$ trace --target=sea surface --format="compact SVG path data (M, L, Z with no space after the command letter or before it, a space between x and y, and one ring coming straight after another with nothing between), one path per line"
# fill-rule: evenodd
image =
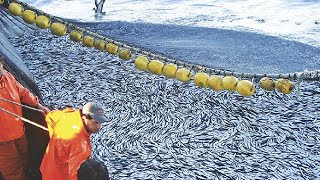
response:
M93 8L95 7L94 0L23 0L26 2L46 12L56 16L88 22L103 22L118 21L178 25L201 27L218 28L255 32L263 34L267 34L295 40L316 46L320 46L320 1L318 0L204 0L200 1L190 0L106 0L102 10L107 14L104 16L96 17Z
M10 39L17 49L35 78L44 96L45 102L53 108L59 108L65 105L80 107L87 101L98 101L105 106L108 123L104 123L101 132L92 136L93 148L93 157L104 163L109 171L111 179L178 179L318 179L320 175L320 85L318 81L295 81L295 91L287 96L276 91L266 92L256 84L256 93L251 97L242 97L235 92L215 91L194 86L193 82L185 83L137 70L133 65L133 60L124 61L116 57L94 49L85 48L81 44L72 42L66 37L58 37L51 35L49 30L38 30L33 33ZM94 1L56 1L25 1L51 14L68 19L78 25L112 38L191 63L204 64L211 67L253 73L285 73L320 69L319 44L319 19L320 1L314 1L196 1L162 0L140 1L106 1L104 8L105 16L94 16Z
M320 1L281 1L277 0L269 1L223 1L219 0L215 1L210 0L198 1L172 1L164 0L126 1L122 0L114 1L107 0L102 8L105 15L97 15L93 9L95 5L93 0L75 1L77 0L33 1L24 1L50 14L67 19L72 22L78 22L80 27L86 27L92 31L115 40L146 49L154 53L159 53L178 60L216 69L224 69L242 73L263 74L274 74L289 73L320 69L320 14Z

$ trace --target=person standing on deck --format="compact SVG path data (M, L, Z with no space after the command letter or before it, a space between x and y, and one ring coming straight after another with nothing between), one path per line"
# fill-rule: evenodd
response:
M77 180L78 170L83 162L90 158L91 154L91 150L90 135L99 131L101 127L101 123L106 122L106 118L101 105L93 102L88 102L80 109L76 109L69 107L62 110L55 110L48 113L46 117L50 138L48 145L41 164L40 171L41 171L43 180Z
M25 133L24 125L23 121L16 117L0 109L0 175L0 179L4 177L4 180L26 180L26 172L25 174L27 160L28 156L28 144ZM29 90L24 87L8 72L4 68L4 58L0 53L0 96L1 98L21 104L24 103L42 110L44 114L48 114L49 109L43 106L39 102L38 97L33 95ZM11 112L19 116L22 116L22 106L14 104L6 101L0 100L0 108Z
M99 0L95 0L95 4L96 8L92 9L95 10L96 15L105 15L105 12L102 12L103 8L103 6L106 0L100 0L100 2L97 1Z

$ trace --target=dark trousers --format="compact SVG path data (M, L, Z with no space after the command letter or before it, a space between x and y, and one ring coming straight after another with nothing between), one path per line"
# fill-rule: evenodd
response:
M28 143L27 139L25 135L23 135L23 136L17 139L10 141L4 142L0 142L0 172L4 180L26 180L26 172L25 174L28 155ZM1 180L1 176L0 175L0 180Z

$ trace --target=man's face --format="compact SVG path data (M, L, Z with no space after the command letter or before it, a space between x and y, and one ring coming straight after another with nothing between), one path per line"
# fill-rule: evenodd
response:
M99 131L101 127L101 123L93 119L88 119L87 117L83 116L85 124L85 127L87 131L91 133L95 133Z

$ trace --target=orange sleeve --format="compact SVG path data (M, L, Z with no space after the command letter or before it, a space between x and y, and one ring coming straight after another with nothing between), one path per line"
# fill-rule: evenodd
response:
M55 124L59 121L61 112L62 111L56 110L52 111L50 111L46 116L45 120L46 120L49 133L51 139L51 137L52 137Z
M28 104L28 105L36 107L38 104L38 97L33 95L30 91L21 85L17 80L13 79L14 82L18 92L21 102Z

